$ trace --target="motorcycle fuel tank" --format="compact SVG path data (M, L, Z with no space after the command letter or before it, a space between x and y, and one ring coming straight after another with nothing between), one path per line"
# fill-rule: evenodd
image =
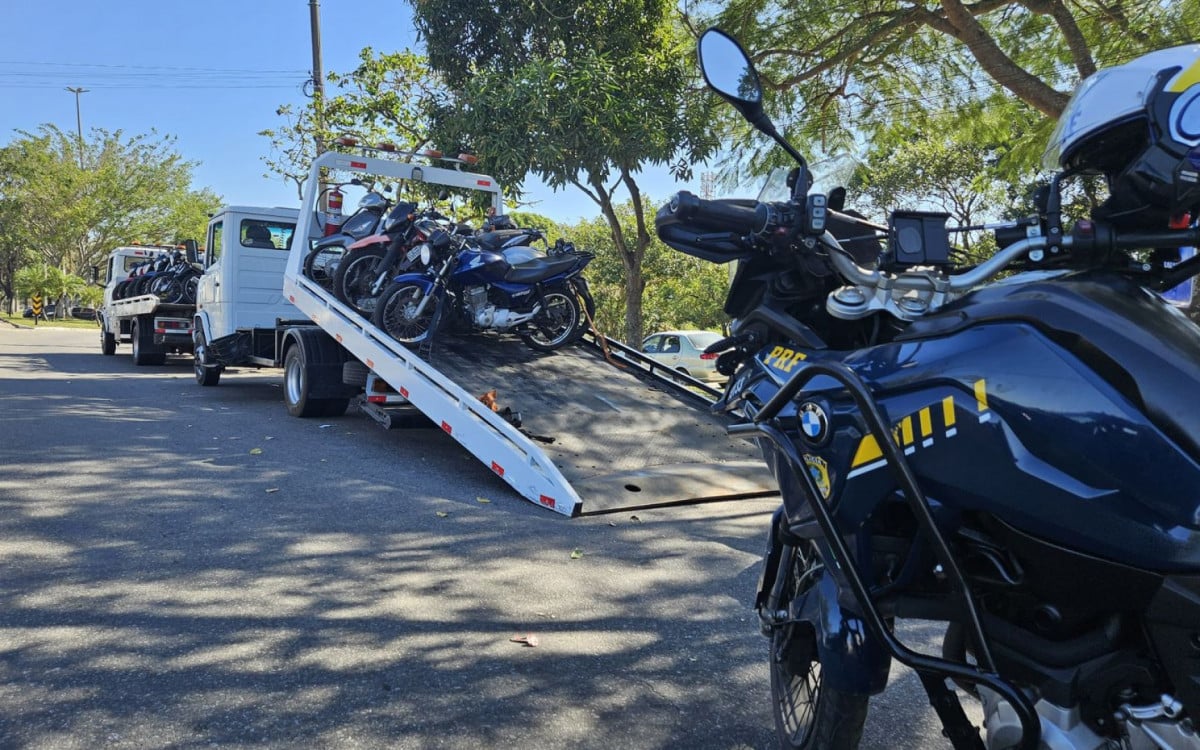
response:
M763 373L755 389L762 399L810 362L834 358L851 367L870 387L928 498L959 509L990 513L1037 537L1108 559L1162 572L1200 570L1200 415L1188 386L1200 382L1200 335L1195 326L1154 295L1111 275L1081 274L1074 278L1022 285L998 285L973 293L934 317L913 325L900 341L848 353L775 347L759 354L747 377ZM897 486L874 437L868 433L851 400L828 379L814 378L784 415L810 470L844 529L861 522Z

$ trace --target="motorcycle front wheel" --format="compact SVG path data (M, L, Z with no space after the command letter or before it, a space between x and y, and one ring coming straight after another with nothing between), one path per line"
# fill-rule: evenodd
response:
M374 311L373 323L401 343L409 346L422 343L431 335L439 304L439 299L435 293L430 297L419 315L416 310L425 296L421 287L411 282L398 282L388 287L380 297Z
M333 290L336 297L369 319L376 310L378 300L371 294L371 288L378 274L381 262L385 256L386 248L382 245L363 249L344 256L338 264L333 277Z
M851 750L858 748L867 714L868 696L843 692L823 684L815 632L810 623L797 622L777 627L771 635L770 652L770 680L773 712L777 736L781 747L811 750ZM821 572L813 569L816 563L812 548L798 548L783 588L788 600L780 603L782 609L797 596L815 584Z
M583 335L584 330L580 323L582 316L581 306L577 297L574 293L564 289L554 289L543 293L543 308L535 318L529 322L519 335L530 348L543 352L552 352L573 342Z

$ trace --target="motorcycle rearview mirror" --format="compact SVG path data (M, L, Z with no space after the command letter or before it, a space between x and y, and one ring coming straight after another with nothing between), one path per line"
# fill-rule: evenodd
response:
M762 100L762 88L757 72L745 51L738 42L724 32L714 27L705 31L698 41L698 53L702 72L708 86L740 110L747 119L753 122L763 115Z
M711 27L702 34L698 42L698 55L702 73L708 86L738 109L751 125L776 141L807 171L807 163L803 156L778 133L773 123L765 113L762 100L763 90L758 73L748 55L738 42L719 28Z

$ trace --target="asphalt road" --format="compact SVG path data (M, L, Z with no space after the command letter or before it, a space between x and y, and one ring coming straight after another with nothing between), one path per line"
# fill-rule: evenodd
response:
M0 329L0 748L773 748L764 642L750 607L771 500L567 519L525 502L439 430L383 430L361 415L300 421L286 415L275 371L228 373L216 389L196 386L187 357L154 368L134 368L126 346L103 358L93 331ZM948 748L915 676L896 667L889 691L873 700L863 748ZM937 633L916 626L907 635L929 645ZM536 647L511 641L517 636L534 635Z

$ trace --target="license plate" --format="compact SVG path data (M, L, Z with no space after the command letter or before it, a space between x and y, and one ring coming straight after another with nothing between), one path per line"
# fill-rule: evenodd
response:
M420 245L411 248L406 255L406 260L410 262L416 260L420 255Z

